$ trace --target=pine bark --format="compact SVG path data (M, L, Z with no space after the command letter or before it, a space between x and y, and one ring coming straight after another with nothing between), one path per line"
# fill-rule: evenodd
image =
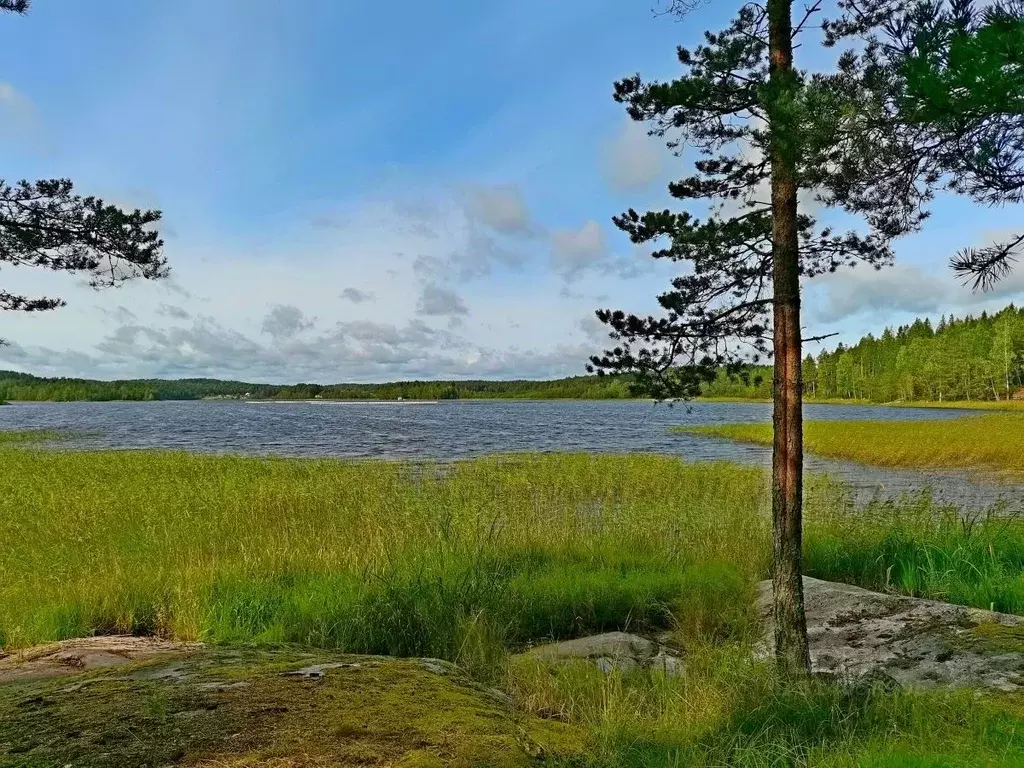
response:
M776 659L787 674L802 674L810 672L802 580L802 486L803 464L799 248L797 224L797 159L799 150L795 116L796 77L793 68L791 0L769 0L770 104L773 255L774 355L772 498L773 520L773 577Z

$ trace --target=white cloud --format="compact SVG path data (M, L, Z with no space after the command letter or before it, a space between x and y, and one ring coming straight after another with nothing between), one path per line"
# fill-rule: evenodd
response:
M595 221L590 220L577 230L557 230L551 234L551 270L567 282L579 280L586 272L628 278L636 277L650 268L649 259L634 248L629 257L618 257L610 250L603 227Z
M468 315L469 311L461 297L452 290L444 288L434 283L427 283L421 292L417 306L417 312L422 315L433 316L461 316Z
M519 187L512 185L474 185L463 188L466 214L471 221L477 222L498 233L511 236L530 236L536 233L536 227L531 218L523 193Z
M1024 269L1017 269L1000 281L988 292L973 291L961 283L943 261L938 263L934 271L927 271L919 265L898 263L894 266L878 270L862 267L843 270L808 281L807 291L808 317L813 323L831 323L856 315L869 316L875 332L890 322L894 314L918 315L963 314L997 310L1024 293ZM1000 239L1002 233L994 233L983 238L982 243L987 244Z
M607 181L612 188L618 191L632 191L648 187L664 173L668 151L659 139L647 135L647 130L640 124L634 121L629 121L623 125L616 137L604 147L603 165Z
M343 290L338 297L344 300L349 301L355 304L359 304L373 300L373 294L368 292L357 289L352 287L348 287Z
M953 287L951 282L923 272L919 267L897 265L881 270L859 267L834 273L811 282L824 293L822 304L813 311L812 318L819 322L833 322L861 312L889 313L893 312L922 313L934 312L943 307L949 300Z
M597 222L590 220L578 230L563 230L552 233L551 240L553 270L568 280L577 277L586 270L603 265L609 258L608 246L603 229Z
M157 309L157 314L164 317L181 320L186 320L191 318L191 313L178 306L172 305L167 303L161 302Z
M290 339L314 326L313 322L305 317L304 313L297 306L287 305L276 305L271 308L264 319L261 327L263 332L276 340Z
M137 325L123 325L107 335L93 353L73 352L15 343L5 348L0 359L11 365L43 375L64 375L69 367L78 375L112 378L143 376L182 377L199 375L272 382L317 381L323 382L391 380L405 378L549 377L581 374L586 356L594 350L586 345L559 344L547 349L525 348L513 344L498 350L477 344L448 330L435 329L418 320L400 324L360 321L338 323L331 329L307 338L274 339L269 345L228 327L210 317L200 317L189 327L159 328Z
M105 316L120 324L131 323L137 321L137 315L126 307L120 305L112 310L101 306L100 311Z
M164 376L213 376L260 381L377 381L398 378L521 376L542 377L579 374L593 346L584 344L575 324L588 305L568 313L558 291L563 286L541 258L548 244L545 239L525 238L524 264L534 271L525 280L493 253L486 257L495 274L476 279L471 290L458 288L471 263L461 256L478 242L473 235L490 231L470 223L459 204L443 198L434 206L442 215L430 233L408 223L397 207L370 203L344 210L337 218L346 224L337 228L310 228L308 212L300 212L294 227L247 241L190 240L184 235L165 249L174 274L172 280L131 282L114 293L86 290L68 275L32 270L4 270L2 285L8 290L65 297L68 307L51 313L10 313L4 317L4 335L13 346L0 348L0 365L39 374L114 378ZM473 323L463 321L472 309Z
M595 314L592 312L586 315L578 321L577 327L584 335L587 340L595 345L599 345L603 344L608 345L610 341L609 336L610 327L598 320Z

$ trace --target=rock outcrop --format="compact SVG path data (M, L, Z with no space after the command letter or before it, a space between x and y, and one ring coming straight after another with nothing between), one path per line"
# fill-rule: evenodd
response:
M915 598L873 592L853 586L804 577L807 622L813 672L829 676L855 678L873 674L909 686L970 686L1010 691L1024 687L1024 625L1021 617ZM771 581L764 581L758 587L758 609L767 630L760 652L769 656L774 646L771 607Z
M578 755L583 737L571 727L515 712L508 699L471 681L453 665L434 659L400 659L285 648L275 649L208 647L133 638L94 638L53 645L0 659L0 766L74 766L78 768L135 768L178 765L257 767L360 765L369 768L430 768L487 765L496 768L529 768L542 755Z

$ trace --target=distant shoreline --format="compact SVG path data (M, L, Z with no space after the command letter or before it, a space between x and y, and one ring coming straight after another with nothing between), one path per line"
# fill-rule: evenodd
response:
M9 400L1 404L12 405L24 405L66 403L121 403L154 402L178 403L191 402L235 402L249 404L303 404L336 405L438 405L443 403L470 402L656 402L651 398L599 398L595 397L579 398L481 397L454 398L437 400L347 399L249 399L229 397L210 397L208 398L135 400L131 399L79 400ZM859 406L878 408L901 408L997 411L1024 411L1024 401L1019 400L987 401L954 401L950 402L922 401L876 403L860 400L820 399L804 399L804 405ZM771 404L772 400L756 398L699 397L688 401L678 401L680 405L691 403Z

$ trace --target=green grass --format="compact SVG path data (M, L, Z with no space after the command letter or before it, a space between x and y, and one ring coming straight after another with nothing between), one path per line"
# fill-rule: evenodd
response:
M479 459L442 467L373 462L279 460L142 452L61 452L9 449L0 452L0 640L14 646L101 632L144 632L203 639L289 641L353 651L440 656L473 664L473 655L535 639L628 626L667 626L679 608L691 570L710 563L736 569L748 585L765 573L767 552L763 476L759 470L725 465L696 467L666 457L561 455Z
M611 629L674 627L693 636L729 636L750 617L721 608L746 604L756 581L768 577L769 543L766 477L760 469L723 463L691 464L660 456L518 455L436 465L250 458L155 452L66 452L0 447L0 643L12 647L103 632L153 633L191 640L293 642L357 652L436 656L488 667L496 654L532 641ZM1024 614L1024 519L978 516L969 521L923 497L898 504L877 503L851 515L848 493L827 480L811 477L807 489L805 550L809 575Z
M987 410L1008 411L1024 411L1024 400L1004 400L995 401L910 401L886 404L899 407L949 409Z
M583 724L591 735L595 756L587 761L563 763L608 768L662 768L685 766L860 768L864 766L938 768L957 766L1018 766L1024 763L1024 701L1018 696L979 697L972 691L933 691L887 690L877 685L782 681L769 667L752 661L742 647L705 648L689 655L687 676L675 680L651 673L604 674L584 663L550 669L531 661L515 668L514 696L532 710L571 724Z
M1024 519L983 513L965 517L956 509L937 510L926 496L915 502L872 504L865 512L854 515L830 512L810 516L806 523L804 540L806 573L819 578L856 584L874 590L896 592L990 610L1024 615Z
M825 456L891 467L978 469L1024 473L1024 415L1002 413L932 421L809 421L804 424L804 448L809 452ZM710 436L768 445L772 443L772 425L764 423L692 427L686 426L673 428L674 432Z
M152 633L217 642L298 643L352 652L441 657L458 662L480 679L510 691L521 710L583 727L589 745L576 759L548 763L553 768L649 766L1008 766L1024 764L1024 731L1020 698L939 692L921 693L822 683L794 685L752 660L748 646L758 630L750 609L755 582L767 576L770 547L766 477L760 469L722 463L688 464L661 456L515 455L443 465L248 458L157 452L65 452L0 446L0 643L8 647L103 632ZM923 497L915 503L877 504L852 515L848 493L828 480L808 479L805 559L810 575L1024 613L1024 521L979 517L967 523ZM677 681L646 673L604 676L586 665L554 669L508 657L525 643L613 629L671 629L687 650L687 674Z

